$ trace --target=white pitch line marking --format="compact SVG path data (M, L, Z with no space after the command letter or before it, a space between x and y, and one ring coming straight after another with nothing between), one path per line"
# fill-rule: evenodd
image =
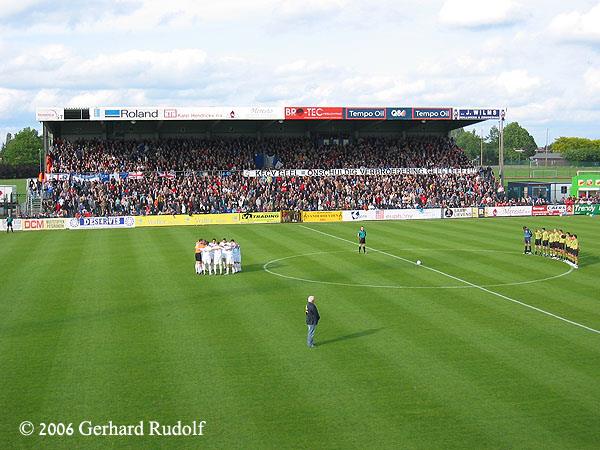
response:
M421 265L420 267L431 271L473 287L503 299L531 309L554 318L587 330L595 333L600 334L600 330L595 329L550 312L499 293L482 286L480 286L463 279L444 272L428 266ZM298 225L301 227L314 232L352 244L356 246L356 242L314 229L303 225ZM372 247L369 247L371 251L374 251L411 264L416 266L416 263L407 259L384 251L378 250Z
M362 287L375 288L398 289L470 289L475 287L470 285L440 286L414 286L392 285L385 285L365 284L336 282L310 279L288 275L281 274L270 269L269 266L280 261L320 254L326 254L348 252L344 249L339 251L330 251L314 252L283 257L268 261L263 266L263 270L273 275L283 278L305 282L350 287ZM538 279L509 283L505 283L482 285L480 287L492 287L511 286L537 283L562 277L571 273L574 269L571 267L568 271L554 276ZM438 250L451 251L455 251L452 249L402 249L406 251L413 251L417 250L422 251L434 251ZM512 251L491 250L480 250L483 252L516 253ZM478 250L473 250L473 252L481 252ZM470 250L460 250L467 252Z

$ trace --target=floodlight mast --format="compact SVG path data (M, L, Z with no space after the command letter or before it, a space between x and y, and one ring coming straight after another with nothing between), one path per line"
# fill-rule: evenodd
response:
M504 186L504 130L503 130L505 118L503 113L499 122L499 171L501 186Z

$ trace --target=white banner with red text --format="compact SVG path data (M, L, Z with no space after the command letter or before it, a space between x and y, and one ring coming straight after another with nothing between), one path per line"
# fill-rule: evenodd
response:
M532 207L532 216L552 216L573 215L573 205L540 205Z

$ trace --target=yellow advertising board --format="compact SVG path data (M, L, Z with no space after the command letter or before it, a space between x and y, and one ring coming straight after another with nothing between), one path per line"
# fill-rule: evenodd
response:
M342 221L342 211L302 211L302 222L337 222Z
M240 223L244 224L248 224L255 223L253 224L264 223L281 223L281 212L248 212L246 213L240 213Z
M61 218L45 218L43 219L21 219L21 229L24 231L30 231L53 230L66 229L65 219Z
M240 214L236 213L225 213L223 214L198 214L190 216L191 215L165 215L143 216L135 216L135 226L138 227L175 226L188 226L213 225L240 224Z

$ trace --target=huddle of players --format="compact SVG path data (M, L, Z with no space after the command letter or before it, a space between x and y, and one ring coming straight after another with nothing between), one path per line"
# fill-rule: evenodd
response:
M577 235L555 229L551 230L547 230L544 228L534 230L535 242L535 254L565 261L570 263L577 269L578 265L579 243Z
M217 242L215 238L210 242L200 238L195 245L195 272L200 275L208 273L210 275L217 274L217 270L221 276L225 267L225 275L241 272L241 252L239 244L233 240L227 241L224 237L221 242Z

